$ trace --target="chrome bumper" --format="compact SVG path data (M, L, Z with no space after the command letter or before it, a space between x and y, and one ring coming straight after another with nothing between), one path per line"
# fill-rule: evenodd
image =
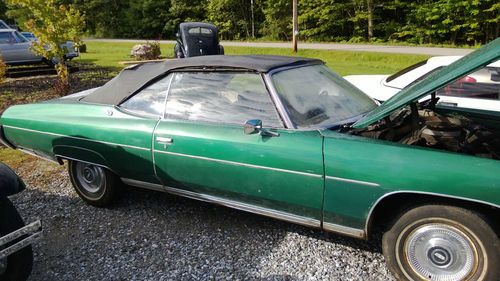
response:
M27 235L25 238L7 247L0 251L0 259L3 259L29 245L41 238L42 232L42 227L41 222L42 221L38 220L15 231L0 238L0 248L1 250L4 246L21 237Z

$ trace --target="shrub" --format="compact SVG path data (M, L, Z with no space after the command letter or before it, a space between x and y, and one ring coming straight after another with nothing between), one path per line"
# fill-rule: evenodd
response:
M0 57L0 83L3 83L5 79L7 71L7 66L3 60L1 56Z
M133 46L133 47L131 51L131 56L135 58L137 60L150 60L157 59L160 57L161 53L160 46L159 42L147 42L144 44L140 44Z

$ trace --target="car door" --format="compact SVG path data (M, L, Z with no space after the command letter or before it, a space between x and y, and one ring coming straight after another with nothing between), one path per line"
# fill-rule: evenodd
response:
M32 42L27 39L18 32L17 31L12 33L12 35L14 38L14 47L15 59L16 61L25 62L37 61L41 60L41 56L36 55L31 49L32 45Z
M6 62L10 62L14 61L16 57L14 39L12 36L10 31L6 31L4 32L0 32L0 55L2 56L2 60Z
M156 173L170 191L204 200L212 201L238 208L270 215L276 215L283 219L305 224L319 226L321 215L323 188L322 139L317 131L308 132L288 130L284 128L260 74L243 72L179 72L174 75L167 97L165 118L160 121L154 133L154 156ZM249 119L259 119L271 134L244 134L243 124Z
M17 62L21 62L36 61L41 60L41 57L34 54L31 50L31 42L25 38L14 32L8 31L10 32L0 32L0 50L2 54L4 61L11 63Z

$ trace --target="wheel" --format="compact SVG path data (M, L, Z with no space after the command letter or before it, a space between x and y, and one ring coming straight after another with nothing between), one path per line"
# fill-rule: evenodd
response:
M174 47L174 54L176 58L184 58L184 54L179 44L180 43L176 43Z
M102 167L78 161L69 161L69 173L72 184L79 196L86 202L91 205L101 207L108 206L119 196L121 189L120 182L116 175Z
M14 253L6 258L0 260L0 280L5 281L18 281L27 280L31 272L33 261L33 255L31 246L28 246ZM25 225L21 217L14 206L8 198L0 198L0 237L12 232L24 226Z
M387 264L398 280L500 280L500 273L498 269L500 258L500 245L498 237L486 220L479 214L462 208L442 205L425 205L409 210L400 216L383 236L382 241L383 251Z

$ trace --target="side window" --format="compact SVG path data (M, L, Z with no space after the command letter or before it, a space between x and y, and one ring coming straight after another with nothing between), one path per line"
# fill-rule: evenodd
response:
M251 73L203 72L189 72L185 73L176 73L173 79L167 100L166 111L166 118L241 125L247 120L252 119L260 119L265 127L281 128L283 126L260 75Z
M28 41L24 36L17 32L14 32L13 35L15 39L16 42L19 43L23 43Z
M450 96L468 98L499 100L500 98L500 67L486 67L461 78L453 82L441 89L437 91L437 94L441 96Z
M120 105L120 107L139 114L145 115L158 116L162 116L165 104L165 100L169 85L173 74L171 74L155 82L142 90L138 93L131 97Z
M0 32L0 44L7 44L11 42L11 39L10 32Z

